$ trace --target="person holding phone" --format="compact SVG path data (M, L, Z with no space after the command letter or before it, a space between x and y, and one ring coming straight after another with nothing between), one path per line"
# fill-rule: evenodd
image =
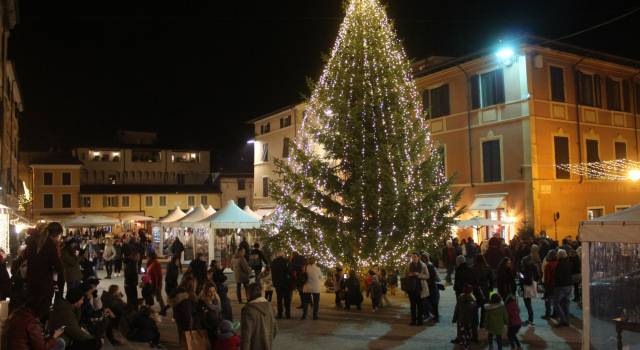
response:
M60 299L56 300L49 316L49 328L58 330L63 329L62 337L66 345L65 349L92 350L96 350L102 348L102 340L93 336L81 327L80 322L79 311L84 301L84 293L81 287L77 287L68 291L64 299Z
M52 335L45 337L41 323L35 315L35 311L32 305L27 304L20 307L11 313L6 321L6 344L2 344L4 349L21 350L35 349L54 350L61 350L65 349L65 342L61 337L64 332L64 326L55 330Z

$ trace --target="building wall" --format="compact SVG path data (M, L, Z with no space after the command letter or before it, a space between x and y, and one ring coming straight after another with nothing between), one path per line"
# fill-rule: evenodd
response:
M230 200L232 200L239 205L239 199L244 197L245 204L252 208L253 208L253 189L254 183L253 176L243 177L224 176L220 178L220 189L222 193L222 203L225 204ZM239 187L239 180L244 181L244 188L242 191Z
M203 197L206 198L206 206L210 205L216 209L221 208L221 195L217 193L168 194L161 194L155 193L149 194L131 193L125 194L80 194L80 200L84 203L84 198L90 198L91 207L80 207L81 213L103 214L120 218L124 215L133 213L158 218L162 217L179 205L185 212L190 206L188 197L193 196L195 207L203 203ZM104 206L104 197L117 197L117 206ZM129 197L129 205L124 207L123 203L123 197ZM166 197L166 205L161 205L160 201L160 197ZM146 197L152 197L151 205L147 205Z
M272 208L276 205L270 196L263 197L263 178L274 179L274 158L282 159L283 146L285 137L291 140L295 140L299 126L301 125L305 104L300 104L270 116L255 123L254 164L253 208ZM291 115L291 125L280 129L280 119ZM262 155L264 144L269 144L269 156L266 162L262 162ZM260 128L268 123L270 124L270 131L264 134Z
M640 86L637 80L631 81L638 69L537 46L525 45L516 50L514 58L507 63L492 54L416 78L418 92L449 84L450 114L427 121L435 144L444 147L446 174L453 177L453 190L463 191L459 206L470 207L477 195L507 194L501 208L515 222L510 229L514 230L522 224L532 224L536 232L545 231L553 237L556 231L552 214L559 211L560 217L557 223L558 238L577 234L579 222L587 219L587 209L603 207L605 215L627 205L637 204L640 200L639 184L628 181L592 180L575 175L566 180L555 179L554 135L565 135L569 137L569 154L571 163L586 162L586 139L599 139L599 155L601 160L615 159L614 142L626 142L627 159L638 160L638 141L635 126L640 124L633 112L639 110L632 100ZM273 200L262 196L262 178L266 176L273 178L273 157L280 153L284 137L294 138L305 106L301 104L255 121L254 199L256 208L273 207ZM470 109L469 77L499 68L503 70L506 102L484 108ZM602 107L576 106L576 84L574 68L587 73L600 75ZM483 179L482 140L501 139L502 180L498 182L485 183ZM607 77L629 81L632 110L624 112L607 110L607 92L605 81ZM562 67L564 71L564 102L552 102L549 72L549 65ZM279 128L279 119L289 114L297 116L295 127ZM269 161L261 161L263 143L269 143ZM490 215L479 211L466 212L465 217ZM262 133L260 128L268 121L271 125L270 132ZM581 118L578 137L578 114Z
M32 186L31 184L33 199L32 203L33 209L33 219L38 219L48 217L56 217L69 215L73 215L79 213L80 165L55 166L57 165L32 165ZM62 198L63 194L69 194L71 197L71 208L63 208L62 203ZM53 197L53 208L45 208L44 201L45 194L51 194ZM70 185L62 185L62 173L70 173L71 179ZM52 173L52 185L44 185L45 173Z
M181 151L154 149L97 148L78 148L74 151L78 158L84 165L83 184L106 184L111 183L110 179L114 177L117 184L179 184L183 175L185 184L204 184L211 174L210 161L210 152L197 150L189 151ZM193 158L194 162L180 162L181 155Z

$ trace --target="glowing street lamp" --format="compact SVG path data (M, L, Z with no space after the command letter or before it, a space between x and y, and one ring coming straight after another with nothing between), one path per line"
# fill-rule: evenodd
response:
M496 53L496 56L501 59L503 60L507 60L511 58L514 54L514 52L512 48L507 47L499 49Z
M255 140L253 139L251 139L245 142L248 144L254 144L255 142Z

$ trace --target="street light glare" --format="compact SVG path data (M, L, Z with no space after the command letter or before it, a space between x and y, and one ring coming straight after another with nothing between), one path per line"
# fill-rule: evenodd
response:
M255 140L251 139L246 142L248 144L254 144L255 142Z
M636 182L636 181L640 180L640 169L630 169L628 173L628 178L632 181Z
M514 54L514 53L513 49L509 48L502 48L496 52L496 56L501 59L507 59L511 58Z

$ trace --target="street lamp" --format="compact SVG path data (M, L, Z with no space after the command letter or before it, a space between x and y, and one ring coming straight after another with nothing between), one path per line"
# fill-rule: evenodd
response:
M251 140L247 140L246 143L249 144L254 144L255 142L255 140L253 139L249 139Z
M632 169L630 170L629 170L627 175L628 179L634 182L638 182L636 181L640 180L640 169Z

